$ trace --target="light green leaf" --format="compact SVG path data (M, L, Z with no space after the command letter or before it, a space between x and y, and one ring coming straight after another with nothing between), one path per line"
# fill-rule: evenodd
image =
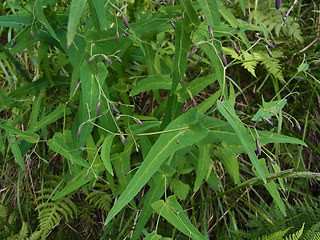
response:
M286 208L284 202L283 202L281 197L279 193L276 185L275 182L269 182L264 185L267 190L270 194L278 206L283 215L286 216ZM260 160L259 158L259 163L263 169L264 172L267 176L268 174L268 170L266 166L265 160L266 159L262 158ZM255 174L258 176L256 172ZM255 170L254 171L255 173Z
M143 239L146 240L159 240L163 239L161 235L158 235L156 231L154 231L150 233Z
M113 170L111 164L110 156L112 143L113 141L114 136L112 135L108 135L102 147L101 152L101 158L105 167L106 170L113 176L114 176Z
M229 174L233 179L236 184L240 184L239 165L237 158L237 155L231 150L236 146L234 145L229 145L223 144L220 148L220 145L214 152L214 153L219 159L222 163L225 168ZM243 147L241 146L242 147L241 150L242 151Z
M166 89L170 89L172 84L171 83L171 79L169 75L159 74L157 75L152 75L146 78L139 81L136 86L134 86L130 93L130 96L138 95L139 93L151 90Z
M72 0L71 6L70 9L68 25L67 34L67 47L68 49L73 42L78 26L81 14L87 1L88 0Z
M201 7L207 21L208 25L212 25L211 26L215 31L215 27L220 25L220 14L218 10L218 6L216 2L216 0L200 0L198 1ZM209 36L209 33L208 34Z
M218 109L220 112L227 120L235 131L241 142L243 146L245 151L248 155L253 165L257 171L258 176L260 176L265 183L266 179L265 174L261 166L255 153L255 148L253 144L254 140L252 137L244 127L241 121L236 114L232 106L229 102L225 101L223 103L219 101L217 103Z
M12 136L14 135L30 143L36 143L38 142L40 138L39 135L36 134L30 131L23 131L19 129L13 127L8 124L0 124L0 129L3 129L8 131Z
M175 52L174 56L173 73L173 77L171 91L171 95L175 91L180 81L182 81L183 83L185 72L186 72L187 62L187 58L189 54L190 42L190 35L191 33L189 23L190 25L189 19L185 18L183 21L181 20L176 23L175 38Z
M196 109L192 109L182 115L170 123L153 146L125 190L121 195L116 203L110 211L104 224L108 224L115 215L128 203L129 203L140 190L149 180L162 164L170 155L179 150L196 143L205 137L206 137L208 131L199 122L196 124L190 125L190 117L196 115L198 119L202 115L196 112Z
M47 144L52 150L60 154L70 161L70 165L77 164L86 168L90 168L90 164L86 161L81 158L78 153L80 151L74 151L76 150L70 148L66 143L62 134L58 132L58 133L55 134L54 137L49 140Z
M53 196L52 200L54 201L59 199L74 191L78 189L85 184L91 181L95 178L96 175L94 174L92 170L85 168L87 169L83 169L80 173L78 173L76 177L71 180L62 190ZM100 171L98 170L102 171L103 170L103 166L101 166L96 168L98 169L96 170ZM100 174L98 173L100 172L96 172L96 174Z
M184 211L181 206L177 201L175 196L173 195L167 198L165 203L162 199L152 204L152 208L161 216L164 218L175 227L184 234L188 237L198 240L207 240L207 238L201 234L195 226L190 222L188 217Z
M17 162L21 169L22 170L24 170L25 169L24 164L24 160L23 162L21 151L17 141L14 136L12 132L10 131L8 131L8 135L10 135L6 138L8 139L9 147L10 147L13 154Z
M220 96L222 92L220 88L219 90L217 90L214 94L209 97L204 100L206 101L204 101L198 105L197 106L198 112L204 113L213 106L216 101Z
M33 18L26 16L24 16L15 14L13 15L8 15L0 16L0 26L5 27L11 27L19 29L23 29L24 26L27 25L31 24L33 20Z
M71 114L71 112L70 108L65 108L67 107L63 104L59 104L57 108L55 110L44 117L39 121L34 123L30 126L30 130L34 132L35 132L42 128L47 126L52 123L57 121L57 120L70 114Z
M189 185L184 183L180 180L178 178L174 178L170 183L170 187L174 194L181 200L185 200L190 190L190 186Z
M207 76L198 78L192 81L185 84L184 83L182 87L177 93L179 102L183 102L187 99L192 98L197 94L207 87L208 85L212 84L217 80L216 75L217 74L212 74Z

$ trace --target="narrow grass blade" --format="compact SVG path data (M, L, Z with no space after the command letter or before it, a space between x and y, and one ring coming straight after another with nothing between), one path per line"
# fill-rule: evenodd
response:
M182 115L170 123L153 146L125 190L121 195L116 203L110 211L105 222L106 226L116 214L120 212L123 207L133 199L140 190L149 180L167 158L172 154L179 150L196 143L202 139L207 135L207 131L199 122L196 124L190 125L190 121L194 116L198 119L201 115L196 112L196 109L192 109Z
M265 174L262 168L254 151L255 151L255 143L253 139L243 125L241 121L237 116L233 108L232 104L226 101L222 102L218 101L217 104L218 109L223 116L224 116L235 131L241 142L243 146L245 151L248 155L253 165L257 171L258 176L260 176L266 183L266 179Z
M213 106L214 106L214 104L221 95L222 92L220 88L219 90L214 93L214 94L207 98L206 99L206 100L201 103L197 106L198 111L202 113L204 113Z
M81 14L87 1L88 0L72 0L69 17L67 33L67 48L71 47L70 46L73 42L78 26Z
M164 218L180 231L188 237L198 240L207 240L207 238L199 232L197 228L191 223L188 217L184 211L181 206L177 201L175 196L173 195L167 198L165 203L162 199L152 204L152 208L161 216Z

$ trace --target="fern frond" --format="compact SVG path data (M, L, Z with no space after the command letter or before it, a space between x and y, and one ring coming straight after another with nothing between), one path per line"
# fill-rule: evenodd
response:
M231 48L223 48L224 52L229 55L234 59L240 62L243 67L255 77L256 77L255 70L255 69L259 62L260 57L259 53L255 53L255 57L254 57L250 54L246 52L244 52L240 53L244 55L244 61L241 56L240 54L240 56Z
M87 196L86 200L91 204L92 204L98 208L105 211L109 211L110 209L112 199L111 198L110 194L109 194L105 192L109 187L106 185L105 185L98 183L97 182L95 187L99 190L98 191L96 190L92 192Z
M289 230L291 228L289 228L285 230L281 230L277 232L270 234L268 234L258 238L257 240L282 240L284 236Z
M304 234L302 239L305 240L320 240L320 222L319 222L315 224Z
M269 57L267 53L263 52L259 52L260 54L261 59L262 63L264 66L268 71L270 73L276 78L279 80L284 82L284 78L282 72L282 67L280 62L281 61L276 58L279 57L282 55L280 52L276 51L273 52L274 57L272 58Z
M287 237L286 236L286 240L296 240L300 239L300 238L302 235L304 228L304 224L303 224L300 230L295 233L292 234Z

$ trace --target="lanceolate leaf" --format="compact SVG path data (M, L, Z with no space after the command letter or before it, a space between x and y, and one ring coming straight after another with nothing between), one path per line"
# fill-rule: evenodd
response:
M218 10L218 6L216 2L216 0L200 0L198 1L201 7L207 21L208 25L210 25L215 31L215 27L220 25L220 14Z
M171 95L175 91L179 83L179 82L183 82L184 78L184 75L186 71L187 58L189 54L190 36L191 33L189 24L190 24L189 19L188 21L186 17L183 21L180 21L176 23L175 37L175 44L174 65L173 78L171 90Z
M135 87L134 86L130 93L130 96L133 96L145 91L163 89L170 89L172 84L171 81L170 77L169 75L160 74L156 75L152 75L146 78L139 81Z
M82 12L87 0L72 0L69 17L67 35L67 47L68 49L73 42L75 35L77 31L78 25L80 18Z
M232 105L228 102L226 101L222 102L218 101L217 104L218 109L223 116L224 116L235 131L241 142L243 146L245 151L248 155L253 165L257 171L257 175L261 177L263 181L267 181L266 180L265 174L262 168L254 151L255 151L254 145L252 145L253 139L243 125L241 121L236 114L234 110Z
M177 201L175 196L173 195L167 198L165 203L162 199L156 202L151 206L156 210L156 212L164 218L174 226L180 231L188 237L198 240L207 240L207 238L199 232L197 228L193 225L191 223L188 217L184 211L181 206Z
M125 190L121 195L116 203L110 211L104 224L108 224L115 215L128 203L134 198L140 190L149 180L167 158L172 154L179 150L196 143L202 139L207 135L207 129L204 128L199 121L195 121L202 115L196 112L196 109L190 109L187 113L182 115L170 123L153 146ZM194 124L190 124L191 121Z
M52 27L45 16L44 12L43 11L43 2L42 0L38 0L35 2L34 13L35 17L41 22L48 31L52 37L58 41L59 43L59 39L54 31Z
M114 136L112 135L108 135L102 147L101 152L101 158L105 167L105 168L112 176L114 175L113 172L111 164L110 156L112 143L113 141Z
M22 157L21 151L17 141L14 136L14 135L9 131L7 132L9 136L8 137L8 141L9 145L17 163L18 163L22 171L23 169L24 171L24 163Z
M0 16L0 26L5 27L11 27L19 29L21 29L26 25L32 24L33 18L26 16L24 16L15 14L13 15L8 15Z

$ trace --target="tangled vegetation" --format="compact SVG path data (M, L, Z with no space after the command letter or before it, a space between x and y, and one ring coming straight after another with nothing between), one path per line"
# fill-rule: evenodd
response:
M1 162L0 221L0 239L270 239L320 239L319 201L320 119L319 107L320 71L320 10L318 1L244 0L233 1L219 0L127 0L7 0L0 7L0 84L0 158Z

